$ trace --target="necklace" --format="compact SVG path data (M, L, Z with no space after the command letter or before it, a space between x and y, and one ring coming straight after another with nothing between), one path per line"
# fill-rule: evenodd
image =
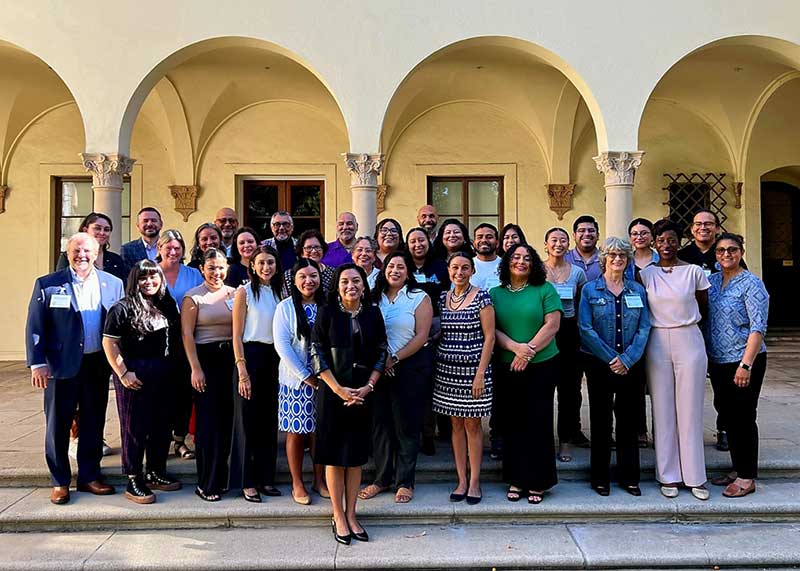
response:
M454 291L450 293L450 306L451 310L457 310L461 308L473 287L471 283L467 288L462 294L456 295Z
M352 318L356 318L361 312L363 308L363 304L359 303L358 308L352 311L347 309L344 305L340 298L339 301L339 307L342 312L349 314Z
M663 266L659 265L660 268L663 273L667 273L669 274L673 273L674 268L678 265L676 263L675 265L667 266Z
M554 283L561 283L567 280L572 269L568 263L567 265L555 267L547 266L546 264L546 271L548 275L550 281Z
M514 293L521 291L525 289L530 285L526 282L525 284L520 287L516 288L515 288L511 286L513 285L509 284L505 287L507 288L509 292Z

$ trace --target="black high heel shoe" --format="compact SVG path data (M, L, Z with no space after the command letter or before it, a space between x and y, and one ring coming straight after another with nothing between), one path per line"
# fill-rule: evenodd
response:
M369 536L365 528L362 527L362 531L358 533L353 532L351 528L350 533L352 538L362 542L369 542Z
M342 535L338 535L335 520L332 519L332 531L336 541L341 544L346 545L350 545L351 543L352 534Z

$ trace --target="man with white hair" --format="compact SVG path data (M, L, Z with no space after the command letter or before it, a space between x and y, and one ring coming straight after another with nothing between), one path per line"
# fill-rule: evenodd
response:
M66 251L70 267L36 279L29 307L26 329L27 366L31 368L31 384L44 391L44 409L46 421L46 459L53 487L50 499L55 504L66 504L70 498L71 469L68 454L70 429L76 409L80 409L80 435L77 457L78 466L77 489L99 495L114 494L114 488L102 481L100 465L107 403L110 368L102 350L102 331L107 310L124 295L122 281L110 274L94 268L99 248L98 242L88 234L79 232L69 239Z

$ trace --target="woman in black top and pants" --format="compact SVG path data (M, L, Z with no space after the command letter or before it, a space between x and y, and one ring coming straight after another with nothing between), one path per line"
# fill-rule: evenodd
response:
M384 323L379 307L369 301L369 291L365 271L354 264L344 264L336 269L328 298L328 305L320 309L313 329L311 354L313 370L322 380L317 400L317 436L315 446L315 462L326 466L326 477L333 507L333 532L337 541L348 545L352 538L368 542L368 535L358 522L355 511L361 479L362 466L367 462L371 446L371 394L384 369L387 355L387 341Z

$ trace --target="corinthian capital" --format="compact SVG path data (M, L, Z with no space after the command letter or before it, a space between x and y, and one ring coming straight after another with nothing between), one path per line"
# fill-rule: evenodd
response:
M351 186L356 187L377 187L377 176L381 172L384 162L384 158L382 154L365 154L348 153L343 154L347 168L351 175Z
M87 171L91 172L93 177L93 186L122 189L123 185L123 177L131 172L135 160L118 154L86 153L82 153L80 156Z
M644 152L641 151L629 152L606 151L593 158L595 159L597 170L605 176L605 185L633 185L635 173L639 166L641 165Z

